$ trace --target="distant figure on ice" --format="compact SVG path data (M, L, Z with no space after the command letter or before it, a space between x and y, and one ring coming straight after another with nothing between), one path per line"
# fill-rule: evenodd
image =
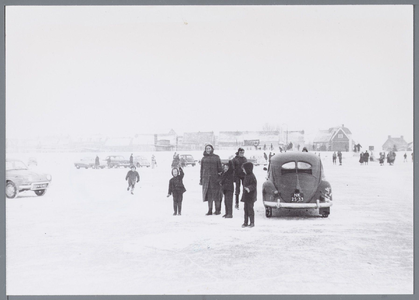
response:
M127 174L125 180L128 180L128 185L127 190L128 192L131 188L131 194L133 194L136 183L137 183L140 181L140 177L137 171L136 172L136 167L133 165L131 165L131 169Z
M404 162L407 162L407 155L405 151L404 158Z
M157 165L156 159L154 155L152 155L151 162L152 168L154 169Z
M360 153L359 156L359 161L362 166L364 162L364 157L363 153Z
M339 150L337 155L339 160L339 165L342 165L342 152Z
M221 210L221 199L220 195L221 191L219 184L219 177L223 169L222 169L220 157L214 153L214 149L211 144L207 144L201 160L200 179L200 185L202 185L202 191L203 201L208 203L208 211L206 215L212 215L213 204L215 201L215 213L213 214L219 215Z
M254 203L257 199L257 181L255 176L253 173L253 165L251 162L247 162L242 165L243 172L245 173L245 177L243 183L243 190L242 202L244 202L244 222L241 228L250 227L254 227ZM250 224L248 223L250 218Z
M181 215L183 197L183 193L186 192L183 182L184 173L182 168L180 166L179 169L175 168L172 169L172 174L173 178L170 179L169 184L168 194L167 197L169 197L173 194L173 205L174 211L173 215Z
M385 156L384 152L380 152L380 155L379 160L380 166L383 166L384 164Z
M130 165L130 166L134 165L133 153L132 155L132 152L129 159Z
M368 152L369 151L365 151L364 155L363 153L363 158L364 164L368 165L369 160L369 156L370 156Z
M174 168L178 168L180 164L180 161L179 154L178 154L175 152L173 156L173 159L171 167Z
M387 155L387 162L390 164L388 165L393 165L396 157L396 153L393 151L389 151L389 153Z
M308 149L305 147L303 147L302 152L308 152Z
M100 161L98 156L96 154L95 163L95 169L99 169L100 165Z
M336 161L337 155L335 151L332 156L333 165L334 164L336 164Z
M239 210L239 197L241 190L240 191L240 186L242 185L245 175L242 169L242 165L246 162L247 162L247 158L244 155L245 151L243 148L239 148L237 152L235 154L236 156L232 159L233 164L235 187L235 208Z
M225 210L226 214L222 217L228 218L232 218L233 197L234 187L234 183L233 164L231 160L229 160L227 164L224 164L223 168L224 170L221 175L220 185L221 187L221 191L224 196Z

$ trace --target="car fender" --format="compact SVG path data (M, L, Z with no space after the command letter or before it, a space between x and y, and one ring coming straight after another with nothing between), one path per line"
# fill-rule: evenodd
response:
M279 196L279 194L277 190L272 182L268 180L263 183L262 190L263 201L276 201L276 200Z

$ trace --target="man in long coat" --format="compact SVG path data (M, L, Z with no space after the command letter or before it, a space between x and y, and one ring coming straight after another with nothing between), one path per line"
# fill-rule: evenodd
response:
M219 183L220 179L220 174L223 172L220 157L214 153L214 148L210 143L205 146L204 156L201 160L200 181L201 186L202 184L202 190L203 202L208 201L208 213L205 215L212 215L212 210L213 202L215 202L215 213L213 214L219 215L221 212L221 191Z

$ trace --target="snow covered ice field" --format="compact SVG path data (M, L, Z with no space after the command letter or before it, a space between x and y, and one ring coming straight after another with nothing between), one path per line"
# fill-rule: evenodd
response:
M87 154L81 153L6 154L13 158L36 156L39 164L35 169L49 172L53 177L51 187L44 196L38 197L32 192L21 193L17 199L6 199L7 295L91 295L114 294L119 295L156 294L413 294L413 165L408 152L408 162L403 162L403 152L398 152L394 166L380 166L377 161L361 167L357 154L345 153L342 166L332 164L331 153L321 153L326 178L332 185L334 203L329 218L321 218L316 211L274 211L272 218L266 218L262 201L261 187L266 173L260 165L254 169L258 182L258 200L255 204L255 228L243 228L243 202L238 210L233 209L233 219L224 219L224 202L221 216L205 216L208 204L203 202L199 182L199 165L185 168L184 183L187 191L184 195L182 216L173 216L172 198L166 198L170 176L172 152L155 152L158 168L138 168L141 180L133 195L126 191L125 175L129 169L77 170L73 163ZM214 151L222 158L228 158L235 151ZM195 159L201 159L203 151L184 151L193 155ZM248 150L245 155L249 157L257 152ZM143 153L150 158L152 153Z

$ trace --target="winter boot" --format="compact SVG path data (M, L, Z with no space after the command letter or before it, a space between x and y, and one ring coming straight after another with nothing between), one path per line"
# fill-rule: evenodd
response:
M248 227L248 224L244 223L244 225L243 223L241 227L243 228Z
M210 210L205 214L208 215L212 215L212 210Z

